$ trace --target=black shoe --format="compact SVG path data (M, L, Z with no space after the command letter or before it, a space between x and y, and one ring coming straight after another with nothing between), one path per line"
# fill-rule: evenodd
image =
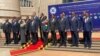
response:
M72 45L69 47L74 47L76 45Z
M15 43L13 44L17 44L19 43Z
M12 43L4 43L4 45L8 45Z
M85 49L88 47L84 46Z
M76 45L76 47L79 47L79 45Z
M54 44L54 46L57 46L57 44Z
M6 43L4 43L4 45L9 45Z
M60 48L62 45L61 43L58 47Z
M21 43L22 47L25 43Z
M66 48L68 46L63 46Z
M57 47L60 48L62 46L60 45Z
M54 46L54 44L51 44L51 46Z
M88 47L88 49L91 49L91 47Z

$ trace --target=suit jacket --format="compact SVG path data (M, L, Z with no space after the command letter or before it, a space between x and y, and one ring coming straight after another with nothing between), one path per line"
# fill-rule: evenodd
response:
M58 27L59 25L59 30L62 31L63 31L67 30L67 32L70 27L69 24L69 19L66 17L64 17L62 21L62 19L59 19L59 23Z
M5 33L10 33L11 32L11 23L9 22L8 23L7 22L3 24L3 32L5 32ZM6 23L7 23L7 24Z
M85 18L83 21L83 31L92 31L93 28L92 19L91 20L89 16L88 19L85 23Z
M39 23L39 18L37 17L34 18L34 23L32 24L33 21L31 21L30 26L30 32L37 32L38 31Z
M53 31L58 30L58 21L55 17L54 21L53 19L49 19L49 30Z
M14 21L12 24L12 30L13 32L17 32L17 34L20 30L20 25L17 21L16 24Z
M26 23L26 31L29 31L30 30L30 26L31 20L28 20Z
M79 25L78 18L76 15L75 17L71 17L70 20L70 30L73 31L77 31L79 29Z

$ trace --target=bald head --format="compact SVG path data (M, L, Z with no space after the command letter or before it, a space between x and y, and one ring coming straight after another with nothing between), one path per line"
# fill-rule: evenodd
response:
M83 11L83 16L89 16L89 13L87 11Z
M75 16L76 15L75 12L72 12L72 16Z

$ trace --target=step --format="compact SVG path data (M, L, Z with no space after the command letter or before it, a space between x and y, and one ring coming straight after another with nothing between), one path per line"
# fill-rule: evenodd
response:
M73 47L67 46L66 48L64 47L59 47L61 48L55 47L48 47L44 49L48 50L61 51L69 51L80 52L93 53L100 53L100 46L99 48L95 47L93 47L90 49L86 49L83 47Z

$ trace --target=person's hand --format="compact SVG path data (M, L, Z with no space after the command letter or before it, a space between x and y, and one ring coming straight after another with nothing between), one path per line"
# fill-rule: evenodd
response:
M64 31L67 32L67 30Z
M55 30L55 32L58 32L58 30Z
M79 29L76 30L79 31Z
M84 32L84 30L81 31Z
M66 30L69 31L70 31L70 29Z
M16 33L18 33L17 31Z

